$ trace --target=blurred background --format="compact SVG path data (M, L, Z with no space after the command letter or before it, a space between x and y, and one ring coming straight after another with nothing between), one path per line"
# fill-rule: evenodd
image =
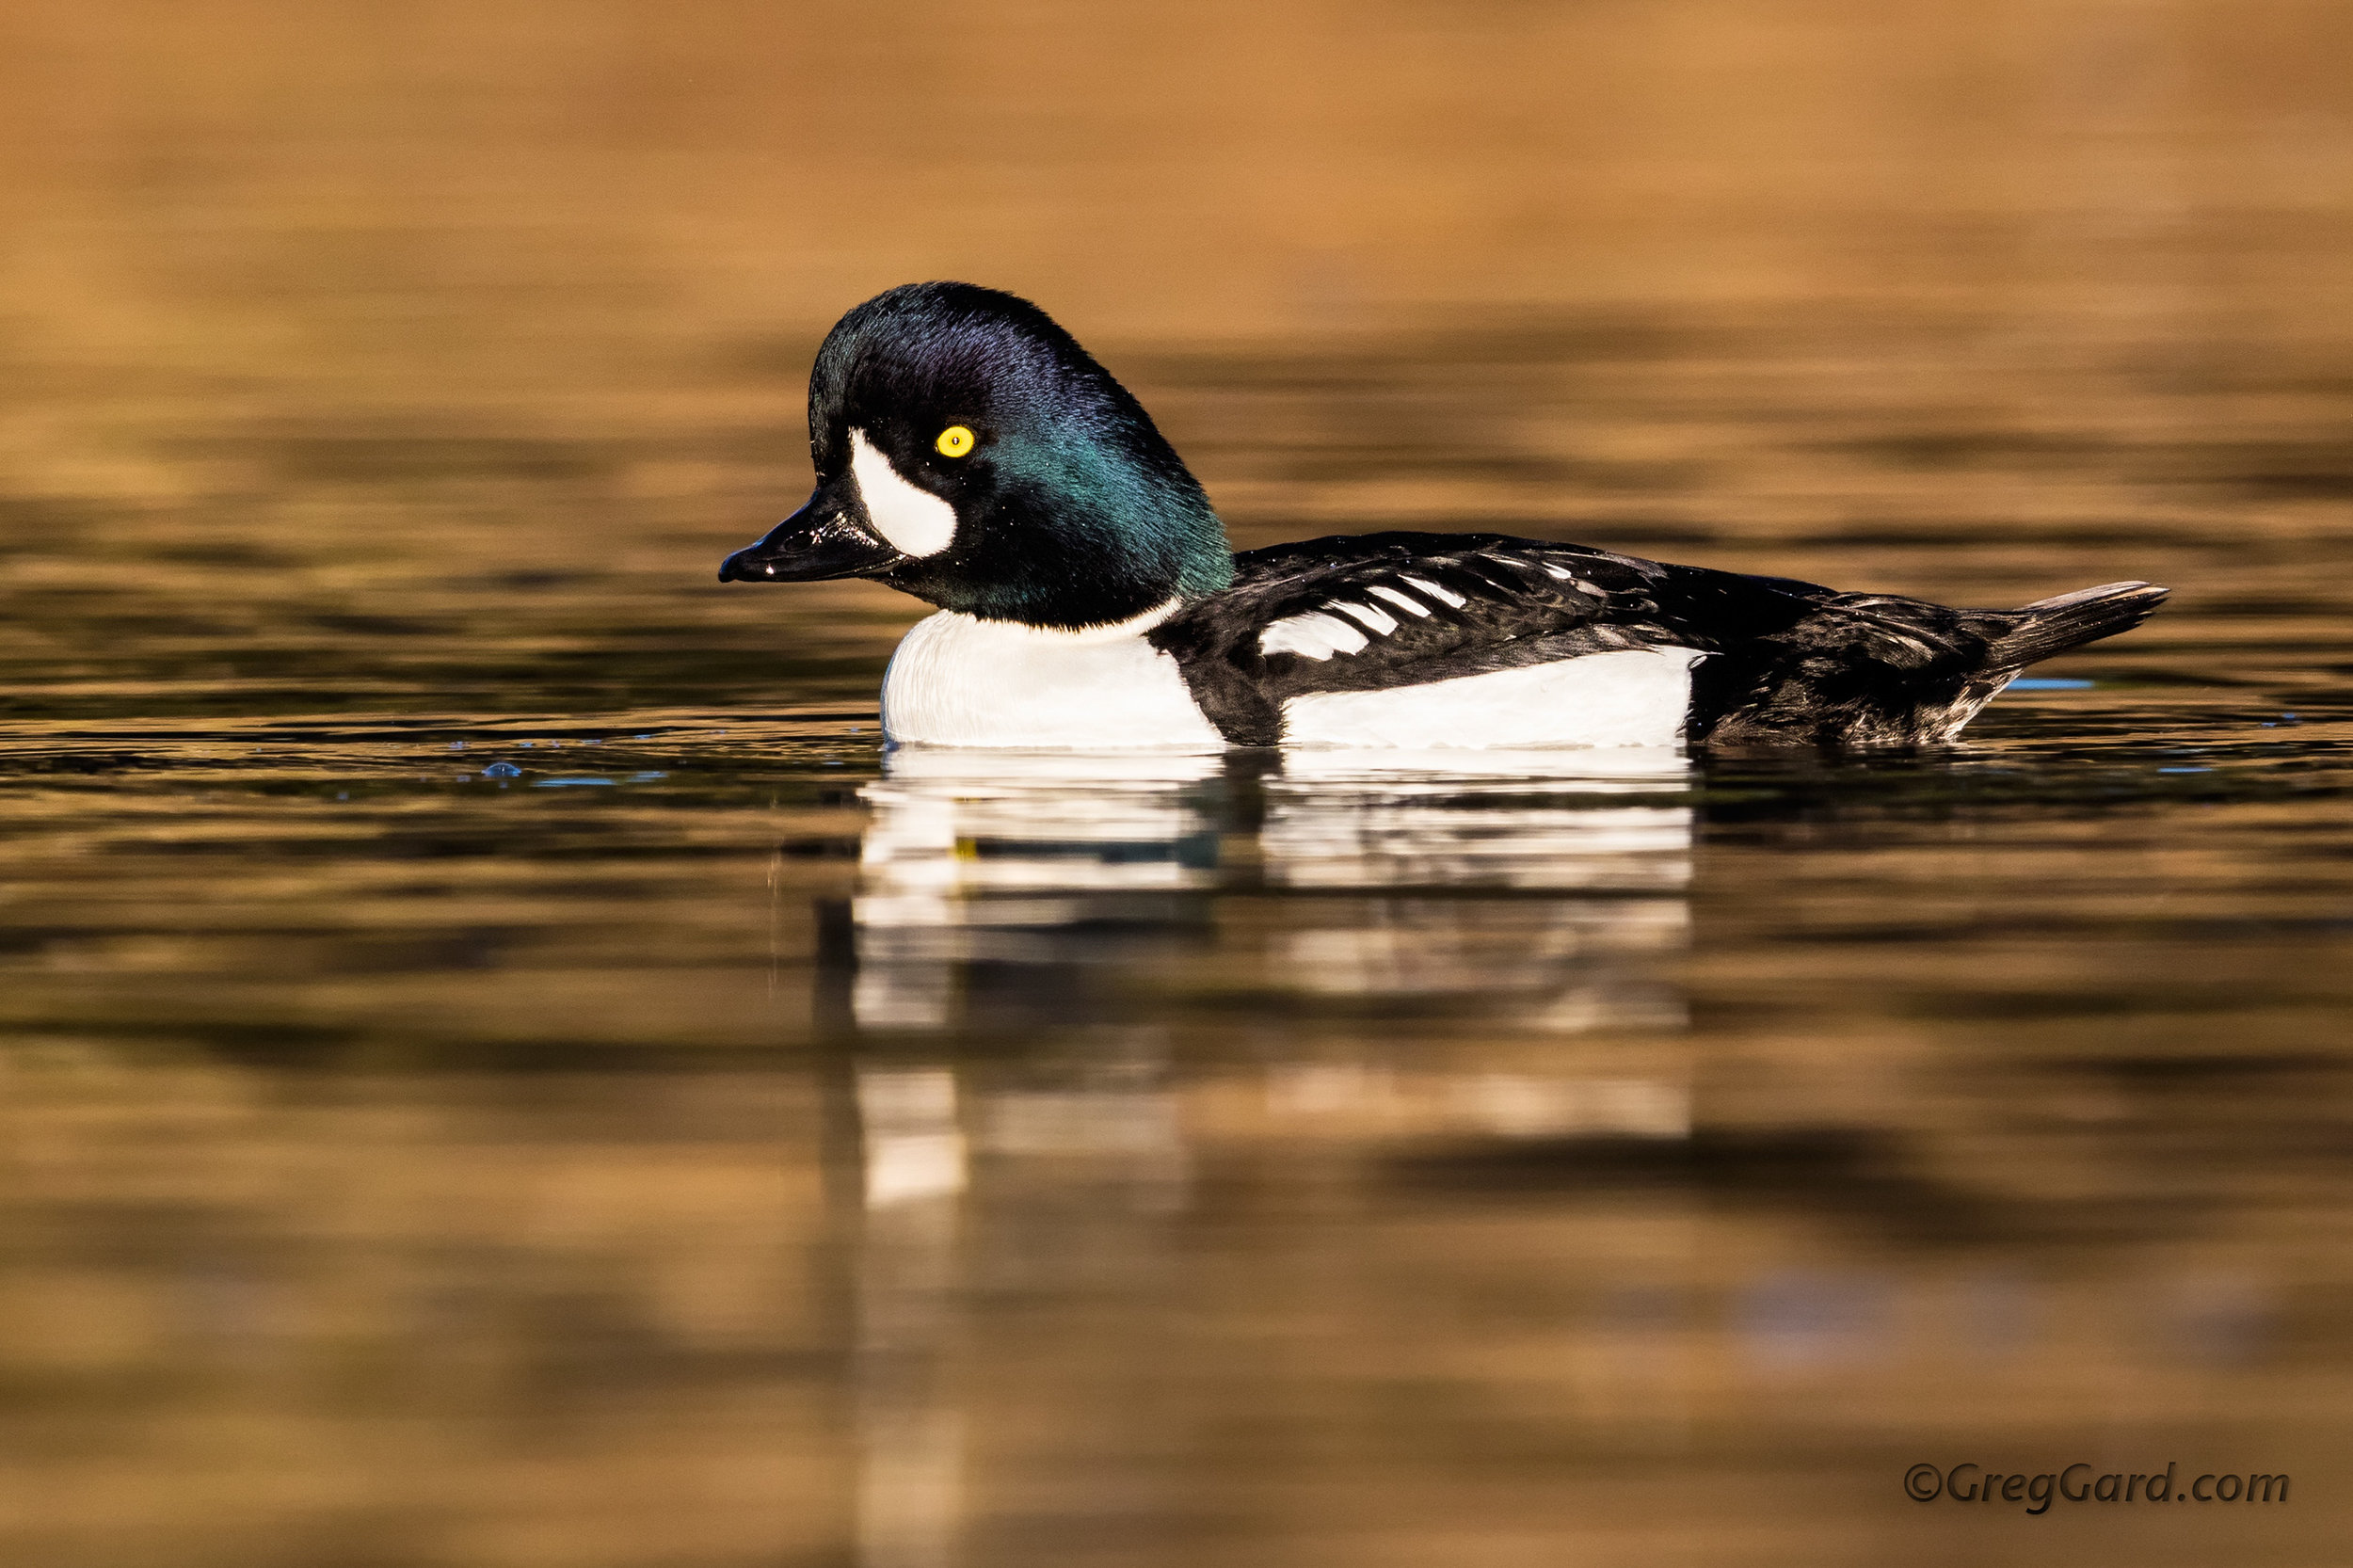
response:
M49 1568L604 1568L1081 1563L2331 1563L2353 1518L2353 1104L2348 1103L2347 567L2353 566L2353 11L2326 0L1617 0L1204 5L11 2L0 30L0 1560ZM869 584L721 588L714 568L805 495L804 378L822 333L852 303L920 278L967 278L1037 299L1139 392L1246 545L1379 527L1486 528L1979 605L2139 576L2177 589L2149 628L2035 672L1947 752L1909 758L1107 760L1000 767L879 752L872 698L888 651L920 607ZM1911 1464L2044 1471L2289 1473L2287 1507L1964 1509L1902 1497Z

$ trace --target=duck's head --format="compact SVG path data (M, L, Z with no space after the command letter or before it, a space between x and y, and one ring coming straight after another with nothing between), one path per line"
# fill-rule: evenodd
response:
M1072 629L1121 622L1174 600L1202 597L1229 585L1233 568L1223 528L1197 482L1134 398L1042 310L1012 295L963 283L935 282L897 287L850 311L820 347L809 387L808 417L817 487L807 504L760 540L723 562L720 581L789 582L867 576L944 607L985 618Z

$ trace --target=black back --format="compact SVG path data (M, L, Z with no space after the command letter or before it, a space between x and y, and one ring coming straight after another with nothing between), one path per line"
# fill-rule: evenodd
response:
M1389 533L1283 545L1237 555L1233 588L1186 607L1150 634L1154 645L1176 659L1196 701L1232 744L1278 744L1285 699L1313 693L1396 688L1619 649L1670 648L1699 650L1685 736L1692 743L1915 742L1946 739L2020 667L2018 632L2034 623L2036 610L1959 610L1896 596L1841 593L1807 583L1657 563L1590 548L1490 535ZM1261 634L1288 618L1328 614L1363 634L1363 648L1319 659L1298 651L1261 652Z

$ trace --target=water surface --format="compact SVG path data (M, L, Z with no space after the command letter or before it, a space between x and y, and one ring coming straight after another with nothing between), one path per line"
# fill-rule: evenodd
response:
M2353 1397L2351 509L2341 278L2345 136L2294 60L2340 57L2213 7L2041 7L1965 40L1932 8L1868 8L1774 33L1721 8L1584 8L1228 23L1245 69L1187 28L1024 11L969 47L1059 66L1022 104L974 92L951 8L909 7L890 49L850 23L592 6L543 25L440 9L405 35L242 12L218 56L176 8L118 36L30 6L0 186L21 215L0 415L0 1560L54 1568L1449 1563L2328 1562L2347 1531ZM1372 527L1493 528L1960 602L2008 604L2127 576L2178 589L2149 627L2037 670L1948 749L1914 754L1001 757L883 752L872 694L912 605L869 584L721 588L712 571L804 493L796 405L815 334L860 293L937 271L1016 284L1070 316L1195 463L1241 545ZM1899 1491L1913 1464L2290 1474L2285 1508L1923 1506ZM1943 99L1905 86L1950 59L1978 73ZM1140 50L1174 72L1130 106Z

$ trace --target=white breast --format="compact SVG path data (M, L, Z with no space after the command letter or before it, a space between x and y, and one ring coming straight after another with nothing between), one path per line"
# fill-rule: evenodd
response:
M1149 645L1144 634L1176 610L1175 601L1129 621L1082 632L1051 631L941 611L910 629L893 655L882 687L884 730L892 741L938 745L1010 747L1156 747L1193 750L1219 748L1224 740L1193 703L1176 661Z
M1321 693L1291 698L1284 704L1286 744L1437 748L1471 747L1673 745L1680 739L1689 701L1689 667L1702 655L1679 648L1609 651L1417 685L1372 691Z

